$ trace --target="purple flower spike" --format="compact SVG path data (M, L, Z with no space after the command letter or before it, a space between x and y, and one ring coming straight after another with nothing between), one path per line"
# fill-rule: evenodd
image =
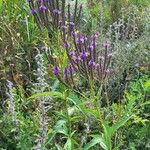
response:
M74 51L70 51L69 53L69 57L70 55L71 57L76 53Z
M104 48L107 49L111 46L110 45L108 42L105 42L103 45Z
M82 59L86 59L84 58L88 57L89 53L85 51L82 51L80 55Z
M71 34L72 36L76 36L77 34L77 32L72 31Z
M93 48L93 44L89 44L91 45L88 45L88 49L91 51L92 51L94 47Z
M88 64L90 67L95 66L95 62L92 60L91 59L88 63Z
M36 2L41 3L41 0L36 0Z
M98 36L97 32L96 34L95 32L92 36L93 39L96 39Z
M75 61L77 63L81 60L80 56L76 56Z
M37 13L38 12L34 9L32 9L31 12L33 15Z
M60 72L60 69L56 66L54 66L52 70L53 74L56 76L58 76Z
M53 12L53 14L58 15L61 13L58 9L54 9Z
M69 72L72 73L73 72L73 68L71 64L68 68Z
M66 48L70 47L70 44L68 42L64 42L64 47Z
M46 6L42 5L39 7L40 11L44 12L46 10Z
M69 67L65 67L64 71L64 75L67 76L70 72L71 71L67 68Z
M75 25L72 21L71 23L70 21L69 26L72 30L73 29Z
M81 37L76 39L76 43L84 43L84 39L85 41L84 37Z

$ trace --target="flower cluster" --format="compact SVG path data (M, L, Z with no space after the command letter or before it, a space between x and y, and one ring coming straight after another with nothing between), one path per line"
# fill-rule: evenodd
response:
M69 64L69 66L64 69L64 79L67 84L72 85L75 87L76 86L74 78L77 74L84 78L88 81L91 80L95 82L93 83L97 83L101 84L106 78L110 72L109 68L112 56L112 53L110 49L111 48L109 43L107 42L105 42L102 46L103 52L102 50L98 50L96 41L98 36L98 33L94 33L91 37L86 37L86 36L79 33L73 31L72 34L72 44L67 42L64 43L64 47L65 47L68 58ZM59 76L60 78L60 70L57 65L53 68L53 72L57 77Z
M67 10L66 8L66 4L65 0L57 0L53 1L49 0L35 0L37 1L32 0L28 0L29 6L37 24L40 29L44 26L45 27L49 30L48 31L55 29L60 29L62 32L63 39L64 41L66 37L66 33L70 35L74 28L77 24L79 22L82 10L82 4L78 9L78 0L75 1L75 6L73 14L71 11L70 4L67 5Z

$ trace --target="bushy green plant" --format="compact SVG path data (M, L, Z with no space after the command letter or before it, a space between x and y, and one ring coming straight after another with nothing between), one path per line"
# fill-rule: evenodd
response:
M0 1L0 11L2 15L0 19L0 43L1 47L0 56L0 98L2 99L0 107L0 149L5 150L26 150L30 149L39 150L39 149L46 150L97 150L101 149L108 150L136 149L145 150L149 149L149 128L150 130L149 121L150 90L149 63L150 56L149 39L150 28L149 21L149 0L136 0L132 1L122 0L100 1L94 0L82 1L84 10L82 18L76 36L77 41L72 42L71 38L67 35L67 41L63 41L62 37L52 31L53 37L50 42L46 29L38 30L28 6L28 2L22 0L6 1ZM91 52L91 56L97 63L98 53L103 53L101 48L102 43L106 40L110 42L110 51L113 52L112 62L109 67L111 71L109 78L105 78L102 85L97 82L97 74L92 75L89 81L85 76L85 70L91 70L83 67L83 61L79 64L74 63L75 67L82 70L75 70L74 79L79 90L73 90L73 88L63 83L63 78L60 79L57 75L57 69L52 71L52 63L63 69L69 64L70 60L67 56L68 44L79 44L77 48L73 46L68 48L70 52L75 50L82 53L78 56L83 56L84 52L81 47L87 49L90 41L91 47L95 44L99 52L95 53ZM100 38L95 42L90 39L91 33L100 32ZM74 2L66 1L66 3L70 2L74 9ZM82 34L86 40L82 46L83 42ZM96 72L95 64L92 62L94 70ZM41 0L41 4L47 1Z

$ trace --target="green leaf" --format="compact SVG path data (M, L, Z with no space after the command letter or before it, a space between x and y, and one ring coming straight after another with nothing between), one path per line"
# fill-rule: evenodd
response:
M64 149L67 150L72 150L72 142L70 138L68 138L66 144L65 142Z
M66 121L64 120L59 120L59 122L58 120L56 124L53 129L53 131L52 129L48 135L48 137L44 145L45 146L50 143L56 134L59 133L63 134L67 136L68 136L68 130L66 126Z
M51 142L54 137L55 137L56 133L56 131L51 130L49 134L48 132L48 137L45 143L44 142L44 147Z
M114 124L111 128L111 134L113 135L121 126L125 125L125 123L133 116L129 114L123 114L125 115L121 117L117 122L117 123Z
M87 143L83 149L84 150L89 150L89 149L97 144L100 144L101 146L104 150L108 150L107 146L106 146L103 138L99 135L94 135L94 138L88 143Z
M55 144L57 148L57 150L63 150L63 149L60 145L56 144Z
M92 115L96 118L99 119L99 112L97 110L88 108L85 110L87 114Z
M103 138L108 150L111 150L112 149L112 145L111 140L113 133L112 132L112 128L110 127L109 126L107 122L105 122L104 124L103 122L103 127L104 131Z
M66 126L66 121L64 120L59 120L54 127L55 132L57 133L61 133L67 136L68 136L68 130Z
M64 99L64 95L63 94L59 92L53 92L55 91L51 92L44 92L32 95L32 96L27 99L33 99L41 97L50 96L55 96L59 98Z
M67 99L73 103L84 115L86 115L85 110L85 108L82 101L75 95L70 95Z
M144 83L144 87L146 91L147 90L150 89L150 80L148 80Z
M142 104L143 105L150 105L150 100L147 101Z

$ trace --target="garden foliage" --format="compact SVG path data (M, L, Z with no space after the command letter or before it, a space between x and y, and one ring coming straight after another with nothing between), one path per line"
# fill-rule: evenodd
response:
M104 150L146 150L150 149L150 91L150 4L149 0L107 0L103 1L95 0L33 0L0 0L0 85L0 150Z

